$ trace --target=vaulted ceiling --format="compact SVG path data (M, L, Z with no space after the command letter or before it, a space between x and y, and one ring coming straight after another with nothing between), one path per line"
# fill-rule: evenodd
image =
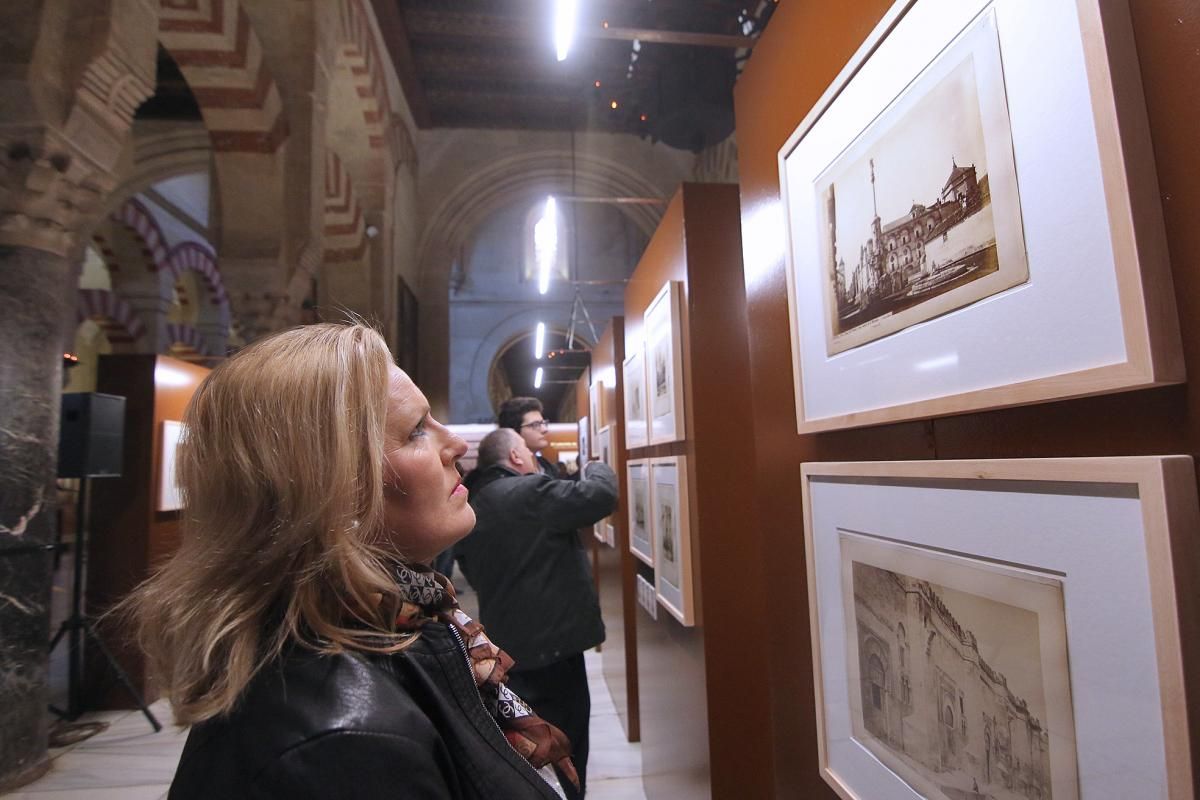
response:
M419 126L424 127L475 127L546 130L601 130L650 136L677 147L698 150L723 139L733 130L731 88L739 69L774 8L775 0L581 0L576 43L566 61L557 62L552 42L553 0L372 0L384 38Z

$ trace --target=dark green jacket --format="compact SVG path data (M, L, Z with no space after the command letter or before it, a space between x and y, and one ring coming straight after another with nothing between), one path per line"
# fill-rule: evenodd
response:
M479 595L480 619L490 638L516 660L516 670L541 668L602 643L605 634L588 558L576 531L609 516L617 506L618 488L615 472L603 463L589 462L579 480L552 479L541 473L520 475L499 464L473 473L465 481L477 519L475 530L456 545L456 555L464 575Z

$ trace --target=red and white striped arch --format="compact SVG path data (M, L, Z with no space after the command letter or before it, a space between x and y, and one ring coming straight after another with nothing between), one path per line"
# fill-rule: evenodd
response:
M133 345L144 337L146 330L144 324L127 302L111 291L100 289L79 289L77 293L76 314L77 324L89 320L96 322L114 346Z
M346 263L360 260L366 251L367 243L363 213L355 191L353 181L340 157L331 149L326 149L325 176L323 259L324 263Z
M184 271L198 272L208 288L208 301L213 306L228 306L228 297L217 264L215 254L199 242L187 241L179 244L170 251L167 260L167 267L177 280Z
M243 152L274 153L287 136L288 128L278 88L264 60L261 43L239 0L161 0L159 40L179 66L201 110L216 152Z
M207 355L207 350L201 335L193 326L177 323L166 323L167 337L170 348L182 354L190 354Z
M153 272L159 272L168 267L168 254L165 237L156 221L145 206L134 198L130 198L118 211L113 214L113 219L134 232L139 239L146 269Z

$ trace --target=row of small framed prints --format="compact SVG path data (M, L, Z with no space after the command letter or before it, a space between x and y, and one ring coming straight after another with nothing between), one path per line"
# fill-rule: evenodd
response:
M625 447L631 449L657 444L683 440L685 436L685 409L683 385L681 308L682 288L679 281L667 281L643 313L643 340L640 346L633 347L623 363L625 430Z
M1192 458L1156 457L920 462L808 463L802 469L804 527L821 775L847 800L926 797L1193 798L1183 649L1195 632L1195 534L1200 525Z
M687 486L687 460L685 456L668 456L655 458L630 460L627 464L629 550L633 555L654 570L654 595L660 605L686 627L694 624L691 536L691 522Z

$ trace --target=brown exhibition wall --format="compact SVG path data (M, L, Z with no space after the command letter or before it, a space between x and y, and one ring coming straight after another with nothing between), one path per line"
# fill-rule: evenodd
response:
M752 494L753 443L750 436L745 312L737 190L733 185L684 184L671 202L628 285L625 296L627 350L642 340L642 313L668 279L683 283L681 357L686 411L686 441L635 449L629 457L687 455L696 625L686 629L661 607L656 622L638 608L638 657L644 785L649 800L705 797L756 797L770 797L770 751L764 744L769 718L769 690L766 682L768 641L765 615L743 612L765 606L760 543L747 512ZM636 572L652 582L654 571L635 561Z
M604 676L628 740L634 742L640 740L634 583L635 567L627 546L627 519L624 433L624 409L620 399L623 389L623 376L620 366L624 358L624 318L615 316L608 322L592 352L590 375L592 381L602 381L604 388L600 426L615 425L611 451L612 466L617 473L620 489L620 502L612 517L615 533L613 547L596 541L596 565L598 590L606 629L606 639L601 652ZM587 373L580 392L584 409L581 413L588 413Z
M122 477L93 480L87 592L89 611L93 615L117 602L149 575L152 567L174 552L179 542L179 512L156 512L162 421L182 419L185 408L209 369L160 355L105 355L100 358L97 392L126 396L124 463ZM149 703L158 695L146 673L144 655L130 642L129 631L112 619L100 631ZM89 702L101 708L133 708L132 700L115 682L114 677L90 661L88 678Z
M818 774L812 674L800 500L800 463L810 461L1099 456L1178 453L1200 456L1200 392L1180 386L801 437L796 432L783 253L759 247L751 232L743 249L748 315L753 322L749 344L756 460L753 469L759 524L767 554L766 571L775 623L788 633L774 638L770 651L773 716L771 731L759 741L774 750L774 797L835 798ZM769 220L780 220L777 152L892 3L888 0L830 3L819 0L788 0L781 2L735 90L743 228L752 232ZM1200 26L1200 7L1192 0L1163 0L1153 3L1130 3L1154 148L1188 372L1200 381L1200 214ZM1197 642L1188 642L1189 674L1195 676ZM1196 699L1192 699L1192 729L1197 730Z

